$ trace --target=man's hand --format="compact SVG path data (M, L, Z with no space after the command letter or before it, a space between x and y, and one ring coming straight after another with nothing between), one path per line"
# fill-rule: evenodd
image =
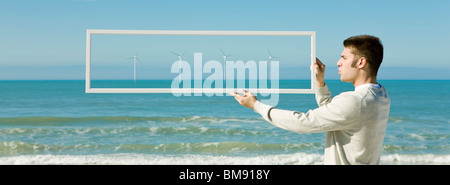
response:
M314 69L316 74L316 85L319 89L320 88L324 86L325 86L324 78L325 72L325 68L326 66L317 58L316 57L316 62L311 65L312 69Z
M249 92L248 92L244 90L242 96L237 93L230 93L230 95L234 96L234 97L241 105L246 107L249 108L253 109L254 107L254 105L257 100L253 93Z

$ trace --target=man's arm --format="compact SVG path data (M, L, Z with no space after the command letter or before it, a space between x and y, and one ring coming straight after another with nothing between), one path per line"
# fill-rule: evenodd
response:
M360 101L356 96L348 94L343 94L335 97L332 102L313 110L303 113L296 111L282 110L262 103L258 101L254 103L254 111L258 113L267 121L274 125L283 129L299 133L311 133L338 130L349 128L358 122L360 111Z
M319 107L331 102L331 93L326 85L324 81L324 77L325 71L326 66L317 58L315 63L311 65L311 68L315 70L316 78L316 85L317 89L316 96L316 100Z
M328 90L324 81L325 65L317 58L316 57L316 62L311 65L311 68L315 70L316 76L316 83L318 90L319 88L319 93L316 93L316 99L319 106L321 106L331 101L331 94ZM252 93L245 91L243 91L243 96L241 96L237 93L230 93L230 95L234 96L237 101L243 106L253 109L254 105L257 100L257 99ZM321 97L317 97L317 96L320 92Z
M319 107L323 106L329 103L330 103L333 98L331 96L331 92L329 90L327 85L325 84L326 85L322 87L317 89L317 91L315 95L316 101Z
M232 94L241 105L252 109L261 115L265 120L278 127L288 130L301 133L306 133L327 131L345 128L346 127L353 122L352 119L358 117L354 115L358 113L359 109L355 109L358 105L358 100L350 96L341 96L332 103L331 102L331 94L324 82L325 65L317 58L316 62L310 67L316 70L316 79L318 90L316 94L316 98L319 108L311 110L306 113L302 113L295 111L281 110L271 106L259 102L255 96L251 92L244 91L242 97L237 93Z

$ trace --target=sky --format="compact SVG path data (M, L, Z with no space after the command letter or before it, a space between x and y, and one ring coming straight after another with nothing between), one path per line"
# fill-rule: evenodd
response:
M338 79L336 64L343 49L342 41L351 36L365 34L374 35L380 38L384 46L384 59L379 72L378 79L450 79L450 2L446 0L380 0L376 1L346 0L312 0L308 1L298 0L280 0L274 1L260 0L147 0L0 0L0 80L57 80L76 79L81 80L85 79L86 47L86 29L155 30L232 30L255 31L317 31L317 55L327 66L326 79ZM114 43L121 46L121 38Z

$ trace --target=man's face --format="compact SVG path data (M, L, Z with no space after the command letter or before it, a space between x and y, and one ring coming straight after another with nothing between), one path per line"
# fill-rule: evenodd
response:
M352 63L354 63L354 61L360 59L355 57L358 57L354 55L351 48L344 48L343 52L341 53L341 57L337 64L338 67L339 75L341 75L340 80L344 82L354 82L357 76L358 69L355 65L355 67L352 67Z

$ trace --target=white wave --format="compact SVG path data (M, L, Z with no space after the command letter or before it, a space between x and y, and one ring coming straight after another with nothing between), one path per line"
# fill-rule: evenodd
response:
M226 156L204 155L181 155L167 156L147 154L131 154L125 153L123 154L108 154L86 155L28 155L5 157L0 157L0 164L14 164L18 165L33 164L61 164L90 165L215 165L213 164L222 165L316 165L323 164L323 155L319 154L296 153L292 154L265 155L257 156ZM392 154L381 156L380 164L399 164L403 165L416 164L450 164L450 155L441 155L429 154L415 155Z
M415 155L399 154L392 154L388 155L382 155L381 158L380 163L383 164L389 164L414 165L449 165L450 163L450 155L446 155L426 154Z
M0 164L13 164L17 165L38 164L54 164L95 165L211 165L215 164L220 165L267 165L290 164L304 165L307 164L323 164L322 155L316 154L297 153L295 154L267 155L247 157L235 156L194 155L162 156L161 155L141 154L108 154L86 155L27 155L7 157L0 157Z
M418 134L412 133L407 134L410 136L408 137L410 137L417 140L421 141L425 141L426 140L425 137Z

